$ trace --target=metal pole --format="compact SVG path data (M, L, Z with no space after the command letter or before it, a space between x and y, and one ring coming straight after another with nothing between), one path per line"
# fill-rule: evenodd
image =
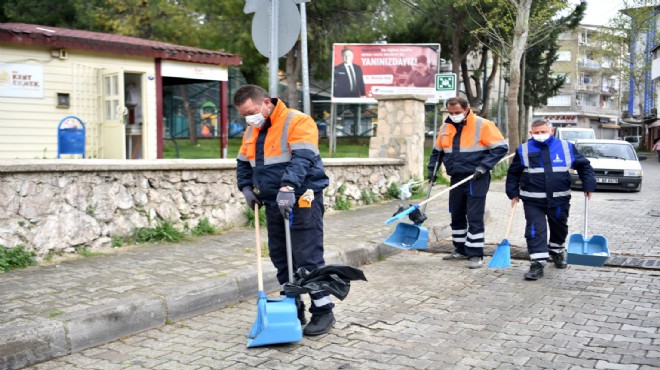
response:
M310 101L309 76L308 61L307 38L306 11L306 6L304 2L300 3L301 21L301 41L302 63L302 72L303 94L303 112L309 115L311 114Z
M278 36L279 16L279 0L271 0L270 25L271 29L270 36L269 80L269 93L271 97L278 97L278 42L279 34Z
M329 158L332 158L336 147L335 142L336 144L336 104L331 102L330 130L329 143Z

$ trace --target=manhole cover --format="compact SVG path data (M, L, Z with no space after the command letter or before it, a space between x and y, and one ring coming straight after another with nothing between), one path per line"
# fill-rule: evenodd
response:
M653 210L648 213L648 214L653 217L660 217L660 210Z

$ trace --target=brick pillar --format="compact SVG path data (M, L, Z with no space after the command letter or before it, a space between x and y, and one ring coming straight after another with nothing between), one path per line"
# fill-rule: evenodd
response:
M370 139L369 158L400 158L406 161L401 177L404 182L412 178L423 180L424 167L425 163L424 154L425 115L424 104L428 97L419 95L405 94L395 95L378 95L374 97L378 100L378 125L376 135Z

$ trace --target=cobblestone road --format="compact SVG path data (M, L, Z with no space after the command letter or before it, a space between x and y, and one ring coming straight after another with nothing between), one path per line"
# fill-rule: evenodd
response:
M257 305L251 301L152 330L93 349L35 366L30 369L250 369L539 369L652 369L660 366L660 303L658 299L660 288L657 272L614 268L603 269L572 266L563 271L548 268L545 278L534 283L522 281L521 274L528 264L515 261L512 269L467 271L463 262L441 261L442 254L406 252L363 268L370 282L355 282L347 300L338 303L336 311L337 323L331 334L314 338L305 338L298 344L246 349L246 334L255 318Z

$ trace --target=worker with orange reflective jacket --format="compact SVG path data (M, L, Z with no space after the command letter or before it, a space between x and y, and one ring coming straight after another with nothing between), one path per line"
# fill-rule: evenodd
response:
M266 204L269 255L277 271L277 277L280 284L288 283L288 273L284 218L292 214L291 239L294 273L299 267L311 271L324 265L323 228L323 189L328 186L329 180L325 173L318 148L318 132L316 124L310 116L289 108L279 99L270 97L263 88L253 85L244 85L234 93L234 103L239 113L248 123L237 158L237 183L249 206L253 209L255 204ZM332 310L334 306L328 292L322 290L310 292L312 321L302 330L305 335L318 335L327 333L335 322ZM299 298L298 315L302 325L306 323L304 305Z
M490 183L490 170L508 153L508 143L493 122L478 116L471 111L466 100L457 96L446 101L446 107L449 115L440 129L428 164L429 181L434 182L438 175L433 173L437 163L442 163L451 179L451 186L473 174L473 179L449 191L449 210L451 214L452 240L455 252L442 258L446 260L468 259L468 268L481 268L483 261L483 248L485 239L484 216L486 196Z

